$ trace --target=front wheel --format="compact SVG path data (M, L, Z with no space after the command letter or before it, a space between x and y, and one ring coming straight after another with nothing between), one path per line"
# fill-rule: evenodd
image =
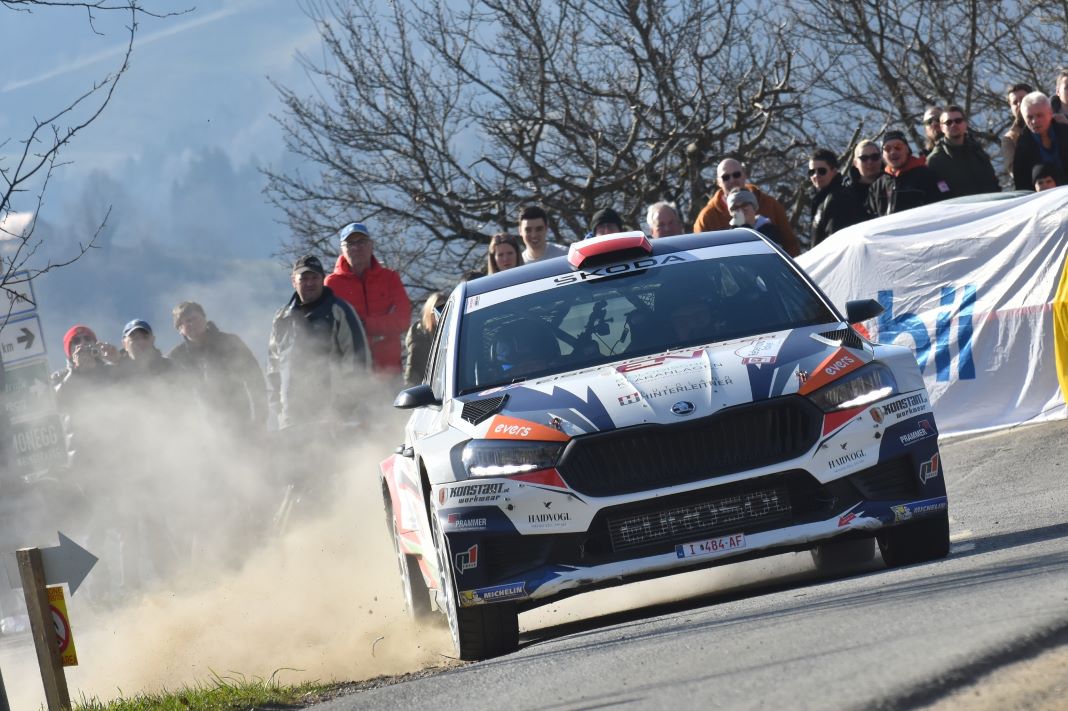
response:
M943 558L948 554L950 546L948 512L944 511L939 514L887 529L877 535L878 544L884 561L888 567L893 568Z
M839 541L833 540L818 544L811 552L814 564L819 572L825 575L837 576L853 572L874 559L875 541L873 537L864 537Z
M444 537L437 522L435 513L431 510L430 515L434 529L442 594L445 599L448 623L458 658L464 660L479 660L507 654L518 649L518 609L515 603L502 602L468 607L460 607L450 564L451 557Z

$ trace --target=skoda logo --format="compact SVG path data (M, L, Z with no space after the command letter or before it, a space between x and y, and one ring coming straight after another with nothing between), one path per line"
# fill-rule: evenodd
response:
M693 403L686 401L681 401L674 404L671 408L672 413L679 416L683 416L691 414L694 411L695 407Z

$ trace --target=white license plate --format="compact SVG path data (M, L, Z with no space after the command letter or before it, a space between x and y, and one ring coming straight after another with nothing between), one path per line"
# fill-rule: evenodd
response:
M718 554L746 548L745 537L743 533L738 533L705 540L682 544L675 547L678 558L687 558Z

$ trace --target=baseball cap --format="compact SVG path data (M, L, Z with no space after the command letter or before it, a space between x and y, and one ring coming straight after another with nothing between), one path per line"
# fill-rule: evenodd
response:
M295 275L310 271L325 276L325 271L319 258L313 255L304 255L297 259L293 267L292 273Z
M371 239L371 235L365 225L361 223L354 222L347 225L339 231L339 242L343 243L350 236L354 234L362 234Z
M133 331L140 330L145 330L150 336L153 332L151 326L147 321L140 319L136 319L128 322L125 326L122 333L124 338L131 334Z
M736 189L729 194L726 199L726 203L729 209L733 209L736 205L743 204L750 204L754 209L758 208L758 200L753 193L746 189Z

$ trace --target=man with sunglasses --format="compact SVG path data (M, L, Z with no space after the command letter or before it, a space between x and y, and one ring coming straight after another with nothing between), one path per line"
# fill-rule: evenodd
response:
M754 185L748 182L747 172L742 163L734 159L726 159L717 166L717 183L719 187L699 214L694 224L693 233L729 229L732 215L727 205L726 198L734 189L745 189L752 193L758 201L758 213L768 218L776 227L781 236L783 249L791 256L796 256L801 253L799 243L783 207L776 199L764 193Z
M928 106L924 112L923 121L923 126L925 137L925 141L923 155L928 156L942 136L940 125L940 116L943 108L935 106Z
M878 216L892 214L947 198L951 195L951 187L928 167L923 157L913 155L905 133L899 130L892 130L885 133L882 146L882 152L886 165L884 172L871 186L869 193L869 213Z
M971 136L968 130L968 123L962 107L950 104L939 117L943 135L927 158L927 164L938 176L952 187L955 196L1000 192L1000 185L988 154Z
M884 168L881 151L878 145L873 141L865 139L859 142L853 150L853 159L844 182L850 192L858 220L870 219L873 215L868 212L868 200L871 184L883 174Z
M808 176L816 192L810 205L812 245L815 246L835 232L858 222L861 218L857 213L856 206L849 189L844 186L842 177L837 168L838 160L836 155L828 149L819 149L813 153L809 161Z

